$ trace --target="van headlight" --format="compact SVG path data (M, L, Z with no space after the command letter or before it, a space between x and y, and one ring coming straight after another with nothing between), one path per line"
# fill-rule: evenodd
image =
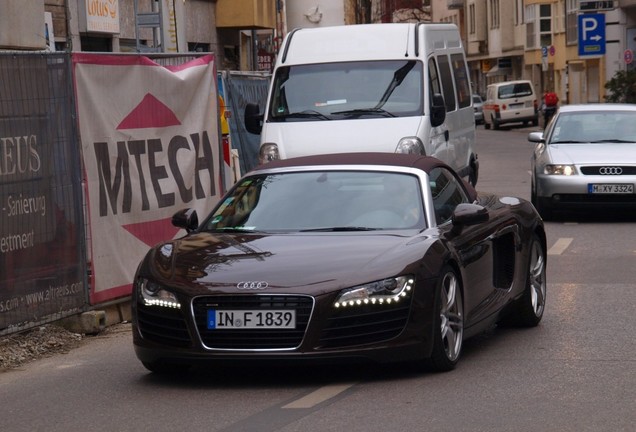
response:
M264 164L271 161L280 159L280 156L277 144L273 143L265 143L260 147L259 154L259 160L260 164Z
M373 304L390 304L402 301L410 296L414 285L414 278L411 276L398 276L400 277L389 278L342 290L334 305L337 308Z
M137 292L139 301L141 302L146 306L154 306L170 308L180 309L181 305L175 295L165 289L161 285L144 278L139 278L137 281Z
M425 151L424 146L421 140L417 137L403 137L399 142L396 148L395 153L408 154L414 154L425 155Z

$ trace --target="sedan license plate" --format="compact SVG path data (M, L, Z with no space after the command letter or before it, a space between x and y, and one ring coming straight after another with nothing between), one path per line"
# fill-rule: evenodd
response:
M207 328L211 330L216 329L294 329L296 326L296 311L292 309L270 310L221 310L209 309L207 315Z
M634 184L588 184L588 194L634 194Z

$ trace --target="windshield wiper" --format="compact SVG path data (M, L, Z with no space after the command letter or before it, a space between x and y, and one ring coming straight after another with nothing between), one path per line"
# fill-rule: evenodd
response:
M367 108L365 109L356 109L341 111L332 112L331 115L354 115L377 114L386 117L396 117L396 115L381 108Z
M312 118L326 120L331 120L331 118L324 114L317 111L309 110L305 110L307 111L296 112L278 116L276 117L277 119L296 118Z
M636 142L634 140L614 139L602 139L604 140L599 140L591 141L591 143L632 143Z
M561 140L559 141L554 141L550 142L550 144L554 144L569 143L583 143L583 141L571 140Z
M328 227L320 228L304 229L299 232L337 232L358 231L374 231L379 228L374 228L358 226L339 226L337 227Z

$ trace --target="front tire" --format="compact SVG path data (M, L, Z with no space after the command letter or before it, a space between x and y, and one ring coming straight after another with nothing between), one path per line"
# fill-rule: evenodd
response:
M455 271L449 266L444 266L438 285L438 295L435 318L433 350L430 359L430 365L433 370L441 372L454 369L460 357L463 341L463 300L461 283Z

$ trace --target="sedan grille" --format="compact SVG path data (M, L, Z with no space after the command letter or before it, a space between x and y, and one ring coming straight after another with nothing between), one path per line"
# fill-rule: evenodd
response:
M410 308L410 302L407 301L389 305L362 305L338 309L328 320L326 327L323 331L320 340L321 348L335 348L381 342L397 337L403 330L408 320Z
M231 295L227 296L209 296L194 298L193 307L195 322L203 344L209 349L248 350L279 350L296 348L301 344L307 328L313 307L313 298L308 296L284 295L246 295L242 296ZM269 309L296 309L296 329L207 329L207 313L210 308L219 309L224 309L265 311Z
M580 168L583 175L600 175L609 176L632 175L636 175L636 166L584 166Z
M186 347L191 345L191 340L183 314L180 310L160 307L156 306L146 306L139 304L137 306L137 321L140 332L144 339L165 345L176 347Z

